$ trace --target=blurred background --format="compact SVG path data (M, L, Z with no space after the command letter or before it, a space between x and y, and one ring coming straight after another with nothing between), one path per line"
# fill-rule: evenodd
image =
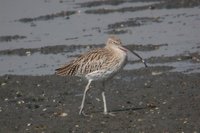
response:
M127 47L137 52L148 62L149 66L166 66L171 68L171 71L177 71L185 73L189 73L200 72L200 11L200 4L199 0L14 0L2 0L0 6L0 75L10 74L25 75L45 75L54 74L54 69L92 48L102 47L110 34L118 36ZM144 66L140 63L136 57L130 54L129 61L124 69L137 69Z

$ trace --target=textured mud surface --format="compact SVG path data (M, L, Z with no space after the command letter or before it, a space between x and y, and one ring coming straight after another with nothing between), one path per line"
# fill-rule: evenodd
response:
M149 5L134 7L126 7L115 9L107 9L103 8L90 10L86 10L85 13L92 14L105 14L117 12L123 12L121 13L128 12L132 12L145 10L150 9L164 9L162 8L170 9L177 8L192 7L199 6L200 4L200 2L197 0L192 1L188 0L165 0L161 1L157 0L146 0L149 2L157 2L155 1L159 2L154 4ZM114 4L118 5L124 3L128 3L135 2L137 1L124 1L118 2L120 1L112 2L108 1L108 2L101 3L107 5L114 5ZM81 4L84 6L89 6L89 7L94 5L94 6L98 6L94 4L95 3L97 4L98 2L87 2L88 5ZM100 2L99 0L99 4ZM137 2L139 2L138 0ZM93 5L91 4L93 3Z
M25 36L15 35L11 36L10 35L6 36L0 36L0 42L9 42L15 40L23 39L27 37Z
M66 17L66 19L69 19L69 15L70 16L76 13L75 11L61 11L63 12L59 12L57 13L51 14L40 16L33 18L22 18L18 20L20 22L27 23L35 21L43 21L52 20L59 17Z
M23 0L11 1L7 0L1 4L0 21L0 123L0 133L83 133L122 133L126 132L147 133L199 133L200 131L200 62L200 41L199 37L200 33L200 4L199 0L102 0L75 0L61 0L57 1L49 0ZM54 75L55 69L74 58L91 49L96 48L103 47L109 34L116 34L121 38L124 45L132 51L134 50L144 58L149 66L148 68L144 68L144 66L134 55L128 54L129 59L124 69L111 80L106 83L106 93L108 108L116 116L103 115L103 106L100 87L101 83L97 82L93 83L86 100L85 109L86 117L78 115L79 108L86 81L77 77L61 77ZM11 4L16 5L11 8Z
M87 82L78 78L70 77L65 78L54 76L11 76L9 75L0 77L1 88L0 99L0 111L1 119L0 123L1 127L0 132L49 132L54 133L77 132L114 132L118 133L125 132L153 132L157 133L164 132L200 132L199 128L200 124L200 107L199 103L200 97L200 85L199 78L200 74L191 74L187 75L179 73L168 73L169 68L155 67L151 67L149 68L139 69L136 71L124 71L120 73L112 80L106 84L106 93L109 111L113 112L115 116L104 115L102 112L103 110L103 105L101 96L101 92L99 88L99 83L92 84L91 89L88 94L85 106L85 113L89 114L86 117L78 115L79 108L81 101L84 88Z
M105 44L91 44L89 45L65 45L49 46L38 48L25 48L10 50L4 50L0 51L0 55L12 55L27 56L26 52L28 52L28 51L32 54L36 53L45 54L54 54L63 53L72 52L70 53L77 51L77 50L92 49L103 47L104 47ZM126 47L131 50L144 51L149 51L156 50L163 46L167 46L167 44L154 45L152 44L144 45L140 45L130 44L126 46Z

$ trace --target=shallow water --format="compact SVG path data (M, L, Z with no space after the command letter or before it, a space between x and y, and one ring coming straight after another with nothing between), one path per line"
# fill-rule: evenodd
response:
M116 6L108 5L103 5L89 8L85 7L81 7L76 3L86 2L86 0L83 1L79 0L75 1L71 0L67 1L39 0L19 0L15 1L7 0L2 0L0 7L0 36L11 36L15 35L24 36L27 38L8 41L0 41L0 51L9 50L7 49L13 50L21 48L39 48L47 46L66 45L75 45L100 44L104 43L108 36L108 31L110 30L107 25L119 22L125 22L131 19L138 18L146 18L157 19L161 22L150 22L152 21L143 22L138 26L124 27L124 25L114 29L118 31L122 30L126 31L125 33L116 35L122 39L124 45L135 44L145 45L150 44L156 45L163 44L167 44L166 46L162 46L155 50L137 51L148 63L148 58L155 57L167 57L171 56L175 58L178 55L185 55L196 52L199 53L200 43L200 7L172 9L156 9L152 10L148 9L140 11L130 12L116 12L105 14L89 14L85 13L86 10L103 8L108 9L118 9L127 7L144 6L153 4L157 2L138 2L124 3ZM36 75L53 74L55 68L62 64L64 64L70 60L75 56L88 50L89 49L76 49L72 52L70 52L55 54L43 54L39 53L29 54L27 56L11 55L6 54L4 55L0 55L0 75L8 74L29 75ZM187 60L186 61L176 62L171 63L171 62L148 64L151 66L155 66L159 65L164 66L172 66L174 67L173 71L188 72L199 72L199 62L195 63ZM22 18L37 18L41 16L58 13L62 11L76 11L75 14L68 16L58 16L48 20L37 20L25 23L17 21ZM128 64L124 69L137 69L144 66L140 63ZM130 55L130 60L136 60L134 56Z

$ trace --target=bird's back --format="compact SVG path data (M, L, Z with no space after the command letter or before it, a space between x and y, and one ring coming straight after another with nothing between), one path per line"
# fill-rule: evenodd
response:
M110 63L112 63L114 60L115 59L113 53L108 49L104 48L100 48L88 52L82 55L74 60L73 59L70 63L63 66L57 69L56 70L56 74L59 75L64 76L69 75L84 76L89 73L99 70L106 69L109 67Z

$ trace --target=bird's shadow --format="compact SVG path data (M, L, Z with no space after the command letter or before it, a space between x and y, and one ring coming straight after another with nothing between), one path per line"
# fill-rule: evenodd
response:
M149 107L132 107L128 108L124 108L120 109L109 110L112 112L120 112L133 111L142 110L147 108Z
M152 108L156 108L154 107L144 106L146 107L130 107L118 109L109 110L109 112L115 113L119 112L123 112L134 111L147 109ZM94 111L96 112L91 112L94 113L99 113L103 111Z

